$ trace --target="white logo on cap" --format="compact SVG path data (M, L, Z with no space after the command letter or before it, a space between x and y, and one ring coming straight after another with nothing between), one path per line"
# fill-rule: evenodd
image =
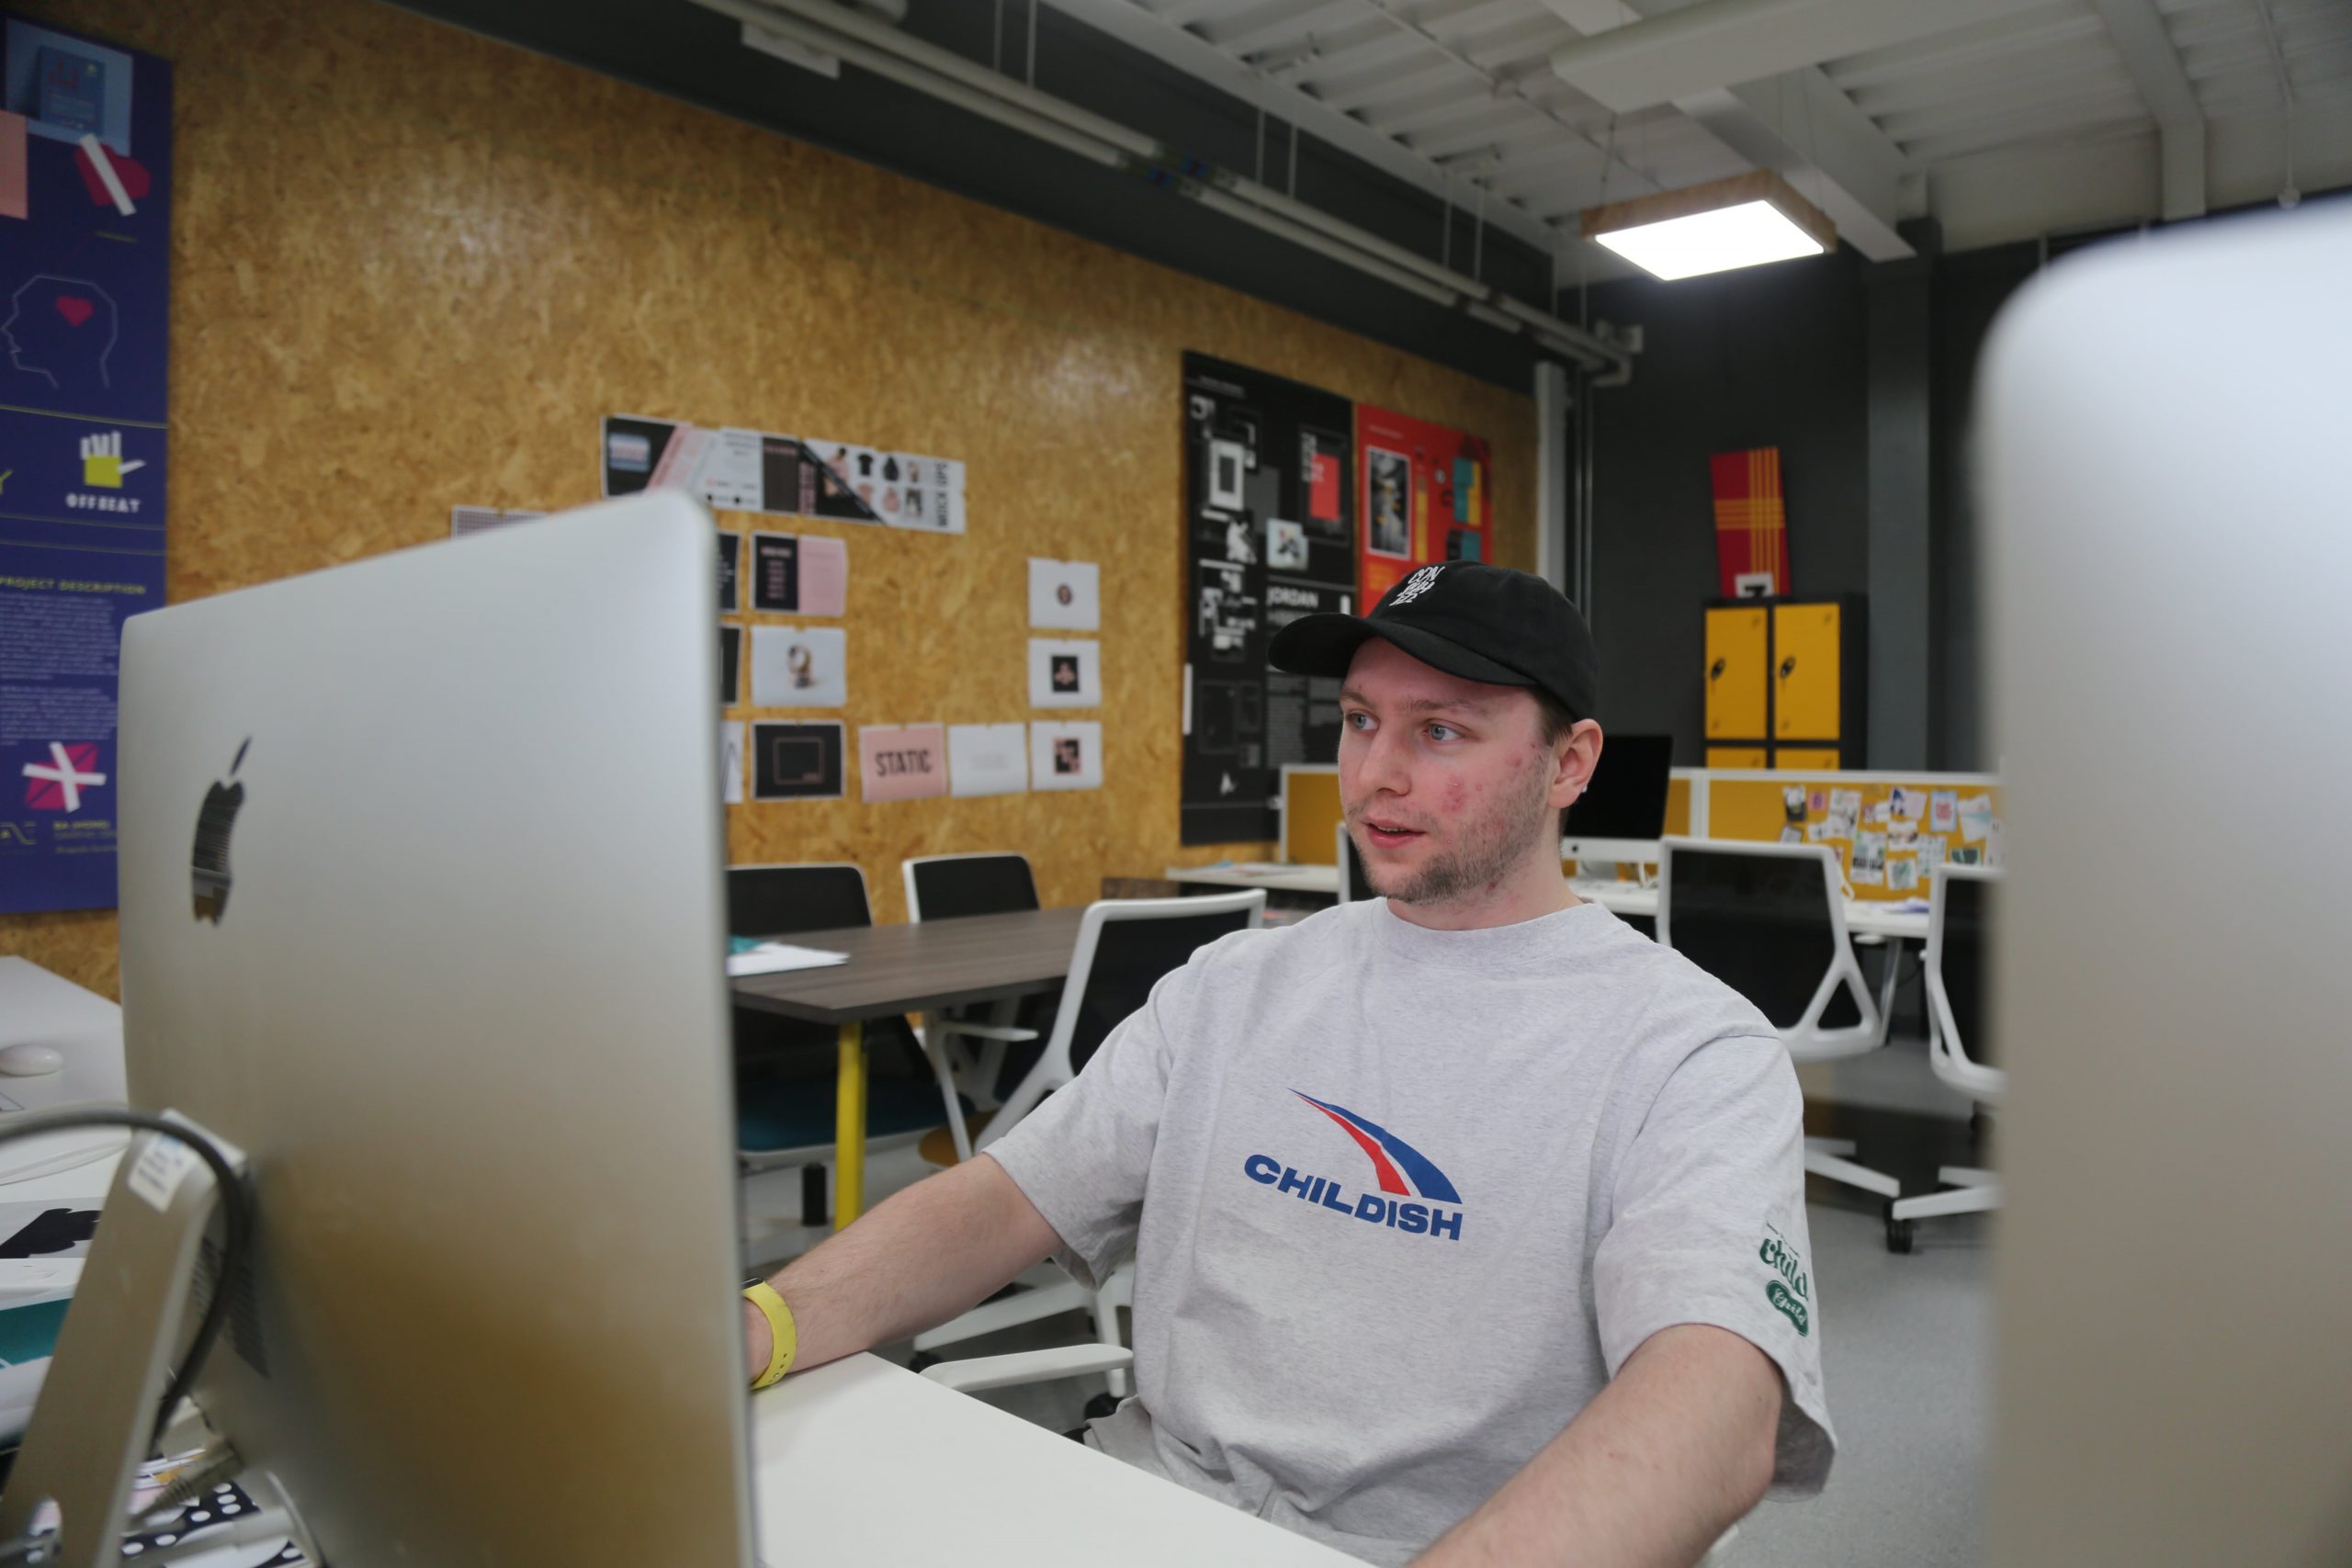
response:
M1443 568L1440 564L1419 568L1409 577L1389 603L1389 608L1400 608L1432 588Z

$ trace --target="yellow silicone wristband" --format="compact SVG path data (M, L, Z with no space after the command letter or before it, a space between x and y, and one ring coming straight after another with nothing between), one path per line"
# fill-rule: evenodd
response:
M779 1381L788 1371L797 1350L797 1325L787 1303L771 1285L763 1281L747 1286L741 1293L759 1309L770 1325L773 1342L770 1360L765 1371L752 1382L753 1390L764 1389Z

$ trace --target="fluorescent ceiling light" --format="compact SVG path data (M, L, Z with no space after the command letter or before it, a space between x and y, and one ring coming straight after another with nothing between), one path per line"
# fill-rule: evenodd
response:
M1584 233L1661 278L1669 280L1825 253L1836 247L1836 230L1826 214L1801 197L1776 172L1761 171L1595 209L1584 215Z

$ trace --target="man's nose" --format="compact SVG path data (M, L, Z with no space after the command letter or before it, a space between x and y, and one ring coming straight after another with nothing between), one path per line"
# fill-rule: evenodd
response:
M1408 794L1411 785L1408 743L1403 739L1395 737L1391 729L1384 726L1366 739L1366 748L1358 770L1357 781L1363 793L1384 792L1398 795Z

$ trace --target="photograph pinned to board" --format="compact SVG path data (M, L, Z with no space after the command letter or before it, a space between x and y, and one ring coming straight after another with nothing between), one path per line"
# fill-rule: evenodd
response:
M1948 835L1956 831L1958 825L1958 797L1955 790L1937 790L1930 792L1929 800L1928 829L1931 832Z
M762 707L839 707L846 705L845 630L838 627L754 626L750 631L752 705Z
M1940 835L1923 835L1918 840L1918 853L1923 874L1931 874L1934 869L1946 862L1949 846L1948 837Z
M1890 891L1909 893L1917 890L1920 883L1921 857L1915 853L1890 854L1885 861L1886 885Z
M764 481L763 432L724 426L714 433L705 450L695 487L712 509L759 513L769 510Z
M935 533L959 535L966 533L965 466L960 460L911 457L903 459L907 466L907 479L899 513L885 520L901 528Z
M1958 806L1958 823L1962 838L1967 843L1979 844L1998 829L1989 795L1978 795L1960 802Z
M801 607L800 538L795 535L762 532L752 535L752 608L756 612L771 614L798 614Z
M739 607L739 566L742 536L736 533L721 531L717 535L718 557L718 609L721 614L735 614Z
M723 706L732 707L741 705L741 682L743 628L739 626L723 625L719 627L720 644L720 694Z
M1310 554L1306 528L1302 524L1271 517L1267 522L1266 563L1270 570L1306 571L1310 565Z
M1891 820L1891 801L1887 800L1871 801L1864 807L1861 819L1863 825L1870 827L1885 827Z
M1102 727L1099 722L1033 721L1030 726L1030 759L1033 788L1040 791L1093 789L1102 787Z
M1919 836L1918 822L1905 818L1897 815L1888 824L1889 843L1892 848L1915 848Z
M741 804L744 799L744 777L746 727L744 721L722 721L719 726L719 743L718 759L724 805Z
M1365 449L1365 549L1367 554L1396 558L1410 558L1412 552L1410 506L1413 491L1410 458L1402 454L1367 446Z
M635 415L610 415L604 418L601 430L602 492L607 498L637 493L650 488L658 468L671 456L682 432L692 428L683 422L656 420Z
M860 726L859 734L863 798L868 802L888 802L942 796L948 792L948 761L943 727L937 724L897 727Z
M539 519L548 514L542 511L521 509L505 509L463 505L452 505L450 537L456 539L494 530L512 524Z
M838 799L843 795L843 726L838 722L808 723L755 721L752 725L752 797L756 800Z
M1102 703L1101 643L1088 640L1032 638L1029 642L1029 671L1030 706L1042 708L1096 707Z
M1877 886L1883 883L1886 856L1887 838L1883 832L1862 830L1854 836L1850 865L1850 881L1857 886Z
M1925 816L1928 802L1928 792L1912 786L1895 785L1891 790L1888 802L1892 818L1917 821Z
M1826 842L1837 836L1833 831L1833 823L1825 819L1807 823L1805 829L1805 839L1807 842L1817 843Z
M1851 839L1856 831L1861 808L1860 790L1833 789L1829 792L1828 813L1829 830L1827 836L1834 839Z
M956 797L973 797L1025 793L1030 786L1027 728L1022 722L989 725L956 725L948 727L947 740L950 794Z
M1982 863L1982 852L1977 847L1962 845L1951 847L1948 854L1948 863L1956 865L1976 865Z
M846 586L849 569L847 542L820 536L798 536L799 615L839 618L846 614Z
M1028 561L1029 626L1037 629L1095 631L1100 629L1099 565L1091 562L1062 561L1033 557Z

